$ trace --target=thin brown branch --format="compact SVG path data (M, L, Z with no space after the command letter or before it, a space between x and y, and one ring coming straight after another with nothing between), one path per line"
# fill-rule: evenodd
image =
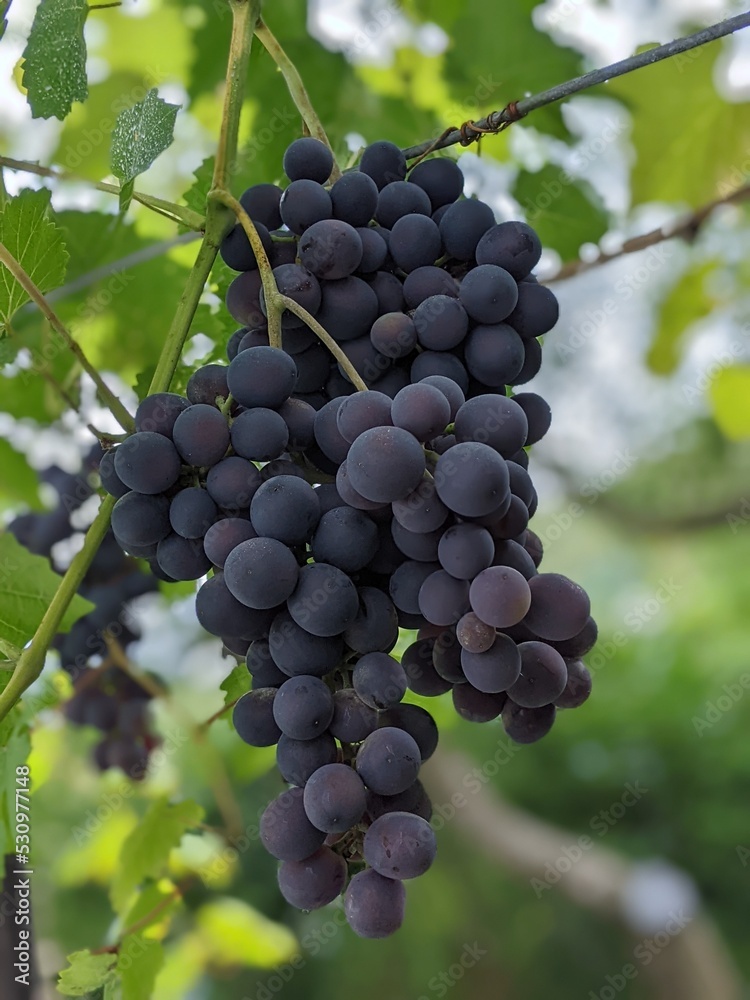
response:
M750 184L741 187L697 209L693 212L670 224L626 240L618 250L608 253L603 251L591 261L578 260L569 262L561 267L554 275L544 280L545 284L565 279L585 272L626 255L638 252L670 239L681 238L691 241L695 239L701 227L718 208L731 204L737 204L750 199Z

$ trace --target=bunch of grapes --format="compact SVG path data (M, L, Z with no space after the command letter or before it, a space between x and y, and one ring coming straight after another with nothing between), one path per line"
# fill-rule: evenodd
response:
M437 725L425 708L402 702L407 690L426 697L450 693L460 717L482 723L500 718L510 739L529 744L548 733L558 708L575 708L588 698L591 678L581 660L597 639L586 592L561 574L539 572L543 546L527 525L538 504L525 451L547 432L550 408L536 393L508 393L537 374L541 359L539 340L558 319L557 300L531 273L542 251L535 231L521 222L496 223L488 204L462 197L463 177L455 161L443 158L422 161L409 173L399 148L381 141L365 149L359 166L328 186L333 160L326 146L308 137L292 143L283 158L289 186L255 185L240 198L266 250L278 289L308 311L337 343L368 388L361 392L304 321L287 310L282 316L282 348L270 346L260 272L246 232L236 225L220 249L225 262L241 272L227 291L228 310L244 326L228 340L228 366L210 364L193 373L184 397L163 392L144 399L136 414L137 432L102 460L102 483L117 499L112 518L113 534L127 552L146 559L162 579L193 580L211 574L196 593L197 619L248 665L253 687L233 709L237 734L252 747L276 745L278 767L288 787L265 809L260 826L261 842L280 863L279 885L286 900L305 911L323 906L343 892L348 924L362 937L385 937L399 928L405 909L404 881L425 873L436 855L430 802L418 775L438 743ZM417 631L399 662L392 654L401 628Z
M151 696L138 681L111 662L109 642L115 641L123 652L139 636L127 605L132 599L158 588L154 575L143 572L132 558L127 557L110 531L105 537L87 572L79 592L95 605L95 609L75 622L69 632L55 637L54 646L59 652L62 668L70 675L75 692L65 705L66 718L75 725L90 725L100 730L104 736L94 748L94 761L101 771L118 766L136 781L145 775L149 754L157 744L157 737L151 732L148 707ZM96 491L95 477L103 453L98 443L90 450L76 475L52 466L41 474L42 480L54 488L59 502L52 511L23 513L8 524L8 529L28 551L47 557L54 571L62 572L64 568L55 558L54 546L70 538L76 532L70 518Z

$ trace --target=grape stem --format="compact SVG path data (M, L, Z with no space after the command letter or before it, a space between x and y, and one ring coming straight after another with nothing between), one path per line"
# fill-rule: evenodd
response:
M461 127L449 129L437 139L431 139L401 151L407 159L416 159L430 152L457 144L467 146L477 141L485 134L495 134L502 131L531 112L623 75L711 42L750 25L750 12L746 12L710 26L683 38L652 48L628 58L557 85L540 93L511 102L502 110L494 111L479 121L466 121Z
M98 512L85 537L83 547L74 557L62 580L29 645L24 648L16 664L14 672L0 696L0 721L5 718L26 690L40 675L44 665L46 653L56 633L68 607L78 591L93 558L109 527L111 512L115 502L114 497L108 497L103 500Z
M274 61L283 75L294 103L299 112L310 135L322 142L333 152L328 136L314 108L297 68L263 20L259 17L255 30L256 36ZM341 172L334 157L334 162L330 177L333 183L340 178Z
M283 308L287 309L303 321L326 347L339 364L346 375L358 391L367 391L366 385L346 355L338 344L314 317L305 309L290 297L281 295L280 298Z
M133 418L120 400L108 387L98 372L88 360L82 349L49 304L40 290L22 266L4 244L0 243L0 261L11 273L16 281L40 310L52 327L57 332L83 369L93 381L102 400L123 429L127 431L135 430Z
M205 225L205 217L188 208L150 195L135 191L132 199L153 211L194 231L202 231ZM36 163L0 156L0 165L11 169L59 180L81 181L87 183L97 190L116 195L120 195L120 185L102 182L92 183L69 172L58 171Z
M250 48L261 0L228 0L233 19L222 121L213 179L213 187L208 199L204 236L165 342L149 389L150 393L168 390L195 313L222 239L232 224L232 213L213 194L227 187L237 153L237 141ZM0 721L5 718L43 669L46 653L109 527L114 497L105 497L85 537L83 546L73 559L29 645L24 649L6 686L0 694ZM34 285L39 304L49 319L62 325ZM19 266L0 243L0 259L7 265ZM88 364L76 344L74 352L84 367ZM12 163L0 158L0 165L18 166L17 160ZM126 429L132 429L132 417L125 411L129 424ZM97 386L101 381L97 373L92 370Z
M283 309L280 296L271 265L254 223L236 198L225 190L213 191L214 197L233 212L244 231L250 243L258 265L262 283L267 315L269 343L272 347L282 349L282 337L281 316Z

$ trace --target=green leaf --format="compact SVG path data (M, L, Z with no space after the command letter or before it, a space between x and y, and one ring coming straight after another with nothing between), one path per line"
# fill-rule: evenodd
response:
M581 56L572 49L556 44L549 36L535 28L532 11L539 6L539 0L516 0L512 3L488 4L481 0L408 0L407 9L415 10L424 18L439 24L452 40L446 59L446 76L459 112L469 118L478 118L488 111L502 108L510 101L519 99L526 94L535 93L578 75L582 68ZM558 104L535 111L528 121L533 127L563 139L569 136ZM489 151L498 140L490 138L486 144Z
M716 305L716 300L706 288L706 281L716 270L717 262L712 260L695 264L686 271L668 293L657 311L656 333L647 356L647 362L652 371L661 375L671 374L679 364L681 347L688 328L696 321L710 314Z
M225 966L243 965L270 968L291 960L300 950L295 936L285 925L270 920L247 903L235 898L223 897L206 904L195 914L196 925L202 943L215 963Z
M65 996L73 996L84 997L96 990L101 989L113 984L115 980L114 968L117 962L117 956L109 953L101 954L93 954L88 950L82 950L71 954L66 957L70 965L60 973L57 985L58 991Z
M83 30L88 10L85 0L41 0L37 9L24 53L23 81L33 118L56 118L63 120L71 110L73 102L84 102L88 94L86 71L86 47Z
M220 689L225 692L224 705L229 705L235 702L246 693L251 690L252 682L252 677L244 664L239 664L233 668L231 672L220 685ZM231 726L231 713L227 713L226 717Z
M32 638L60 583L60 578L50 567L46 558L29 553L10 533L0 534L0 638L22 648ZM95 605L76 594L63 617L59 630L64 633L82 616L93 610Z
M204 816L203 808L189 799L171 806L164 797L152 804L139 825L134 829L125 842L120 853L119 866L111 885L110 894L114 908L119 912L129 904L132 893L145 878L158 878L166 864L171 850L176 847L186 830L197 825Z
M161 942L146 938L140 934L133 934L126 937L121 944L118 955L117 970L122 978L122 1000L143 1000L152 996L155 980L164 963L164 953Z
M622 77L602 88L600 92L624 101L631 110L633 125L631 138L637 157L632 176L632 198L634 204L652 201L688 204L695 207L725 194L746 182L742 167L750 144L750 102L727 102L715 89L714 79L726 51L722 43L712 43ZM666 99L670 95L679 95L679 99Z
M0 0L0 41L4 35L7 28L7 16L12 0Z
M38 496L39 484L37 473L29 466L25 455L15 450L6 439L0 439L0 468L4 472L0 481L0 509L4 506L6 500L21 502L28 506L39 509L41 505Z
M194 172L194 182L184 195L183 200L186 206L199 214L204 215L206 211L206 204L207 196L212 184L215 157L211 156L205 159ZM181 227L181 231L188 231L186 227Z
M176 116L180 106L170 104L158 97L157 89L153 88L147 94L144 100L122 111L118 117L112 134L111 163L114 174L125 184L147 170L158 156L172 144Z
M724 435L732 440L738 441L750 438L750 365L736 365L722 370L717 374L710 386L709 393L715 420Z
M40 290L44 293L61 284L65 277L68 255L63 242L61 231L49 217L50 192L46 190L22 190L18 196L9 200L0 216L0 241L13 256ZM0 339L16 311L30 298L6 268L0 264Z
M557 250L564 260L576 259L583 243L597 243L608 229L608 217L597 196L586 182L574 180L561 168L549 164L535 173L522 171L519 175L512 193L524 210L528 221L537 231L544 246Z

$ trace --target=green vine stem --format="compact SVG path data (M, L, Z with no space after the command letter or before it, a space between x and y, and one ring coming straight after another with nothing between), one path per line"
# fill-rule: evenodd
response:
M5 718L28 688L41 675L47 652L69 605L78 591L91 562L109 527L111 513L116 498L108 497L103 500L96 517L87 532L82 549L75 555L38 627L30 644L24 648L18 660L14 671L7 685L0 695L0 721Z
M239 201L226 191L220 190L212 193L214 198L235 213L236 217L248 238L257 261L261 278L267 313L269 344L273 347L282 348L281 315L283 311L280 294L273 274L273 270L261 240L253 223Z
M283 75L292 98L311 136L315 137L333 151L326 132L313 106L297 68L263 20L259 17L255 32L256 36L274 61ZM330 178L334 183L342 175L334 156L334 164Z
M303 321L316 335L338 362L346 375L358 391L367 391L367 387L349 359L338 344L314 317L294 300L287 296L280 295L279 300L284 309L287 309Z
M46 300L42 293L21 265L6 247L0 242L0 261L11 273L16 281L38 307L55 331L59 334L82 368L89 376L96 386L100 396L122 428L127 431L135 430L133 418L119 399L109 388L96 370L88 360L83 351Z
M86 535L83 546L71 562L31 642L23 651L7 685L0 695L0 721L5 718L43 669L46 653L68 607L79 588L88 568L108 529L115 498L106 497ZM232 212L217 199L208 199L204 238L169 331L150 388L150 393L168 389L205 284L216 256L221 240L232 224ZM213 182L214 189L223 189L228 180L229 168L236 158L237 141L249 52L259 8L259 0L228 0L233 16L233 26L227 70L227 83L220 136Z
M205 218L187 207L178 205L160 198L135 191L132 199L172 221L180 223L190 229L198 232L204 230ZM68 172L57 171L32 162L14 159L9 157L0 157L0 166L5 166L11 169L59 180L67 180L88 183L86 180ZM121 186L104 182L90 183L94 189L119 196Z

